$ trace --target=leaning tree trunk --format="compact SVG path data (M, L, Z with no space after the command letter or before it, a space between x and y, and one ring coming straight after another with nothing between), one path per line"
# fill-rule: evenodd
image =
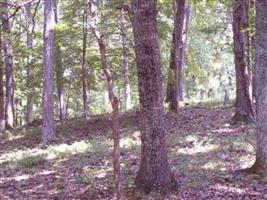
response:
M5 64L6 84L6 101L5 112L6 124L6 128L11 129L15 128L14 127L14 82L13 63L13 59L11 42L9 37L10 35L10 30L9 17L7 13L7 5L8 1L6 0L4 2L2 14L3 37L2 48L3 48Z
M181 74L183 59L183 39L184 22L185 14L185 0L176 0L176 9L174 23L174 24L171 53L170 58L170 70L168 75L168 79L167 92L166 102L169 102L169 107L171 111L176 112L178 111L179 103L179 90L181 82Z
M129 110L131 107L131 91L129 77L129 48L128 41L126 37L126 29L125 22L126 24L125 15L125 11L122 7L121 12L121 32L123 51L123 73L125 90L124 93L125 100L125 104L126 110Z
M160 59L160 53L158 41L158 33L156 19L156 0L135 0L132 2L133 16L133 28L135 44L135 49L137 64L138 80L138 84L142 117L141 124L142 135L141 138L142 144L141 165L136 180L136 186L143 192L148 193L154 190L164 194L173 189L177 189L177 183L172 173L168 164L165 140L164 113L163 104L163 96L162 79Z
M89 96L87 79L86 58L87 43L88 27L88 19L87 21L88 16L87 11L87 7L85 7L83 15L83 42L82 59L82 85L83 103L83 117L84 119L88 118L88 113L89 109L88 104L88 96Z
M99 19L96 6L95 5L96 0L88 0L89 7L91 12L92 19L91 20L91 28L94 35L98 43L99 49L100 50L101 62L102 67L107 83L107 87L109 100L112 107L112 120L113 142L114 142L113 149L114 147L113 154L114 177L116 197L117 200L124 199L122 195L121 177L120 162L120 139L119 116L119 101L117 96L115 95L114 90L112 73L109 66L107 56L107 45L103 34L99 32L97 28L97 24L99 24Z
M27 59L27 86L29 93L28 91L27 98L27 123L31 123L33 120L33 92L34 88L32 82L33 78L33 72L32 57L31 52L30 52L28 56ZM28 30L27 31L27 49L30 51L33 49L33 41L32 34L30 30L32 17L31 8L31 3L29 3L26 7L26 12L27 16L26 17Z
M236 78L236 109L235 114L233 117L233 122L240 121L244 121L249 122L254 120L254 116L249 91L249 81L247 61L247 49L248 45L247 43L246 34L243 30L243 28L247 23L246 13L247 9L247 0L237 0L234 2L233 13L233 23L234 45L235 64Z
M54 34L55 24L55 12L54 8L55 0L46 0L44 8L44 42L43 65L43 111L42 115L43 119L42 130L42 143L47 144L52 141L56 138L54 123L53 108L53 99L54 81L53 77L54 73L54 50L55 38Z
M250 171L260 174L267 176L267 147L266 149L267 143L267 109L266 111L267 105L267 58L267 11L266 13L267 7L267 0L257 0L256 3L256 82L257 80L256 89L256 101L257 119L256 123L257 137L257 141L256 160Z
M0 28L0 131L4 131L5 129L5 113L4 96L4 83L3 79L4 73L3 75L4 71L4 67L2 51L2 31Z

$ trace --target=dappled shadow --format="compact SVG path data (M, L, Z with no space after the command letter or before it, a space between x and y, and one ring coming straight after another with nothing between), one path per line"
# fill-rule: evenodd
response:
M110 199L113 193L112 156L113 147L110 118L104 117L95 119L85 120L68 120L57 125L58 140L46 149L41 149L38 145L40 138L40 130L32 129L34 131L15 136L23 136L6 139L1 143L6 144L0 147L2 161L9 166L18 155L23 159L27 155L45 155L45 161L27 170L17 166L1 172L0 187L0 193L12 199L21 198L27 195L33 199ZM182 108L178 114L168 113L165 117L169 160L171 168L180 184L179 192L173 199L183 198L192 200L211 199L217 198L226 199L261 199L265 183L258 182L250 177L236 177L232 175L235 170L246 167L254 161L255 136L252 125L241 124L237 125L232 125L228 123L233 108L197 108ZM121 144L121 156L122 178L124 191L130 196L134 184L134 180L140 164L140 134L138 124L139 117L133 112L121 117L120 122L122 135ZM254 190L255 183L260 190ZM253 181L254 185L246 184Z

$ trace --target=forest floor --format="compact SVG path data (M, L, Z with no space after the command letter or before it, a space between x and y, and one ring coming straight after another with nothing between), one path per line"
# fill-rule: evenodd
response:
M40 131L38 127L0 135L0 199L21 199L25 200L46 199L60 199L64 200L85 199L113 199L112 144L111 122L109 117L100 117L86 121L74 119L57 124L57 130L58 138L56 142L46 148L40 147ZM167 138L169 162L179 184L179 191L163 198L152 194L141 199L211 200L248 200L252 199L259 200L267 198L267 180L255 175L236 175L235 171L248 167L253 164L255 155L255 133L253 124L248 125L242 124L230 125L229 121L234 109L230 107L213 107L208 108L200 107L192 107L182 108L179 114L166 114L166 121ZM133 193L134 181L140 162L140 133L137 126L139 118L133 113L123 114L120 121L123 135L121 140L122 174L124 193L127 199L139 199Z

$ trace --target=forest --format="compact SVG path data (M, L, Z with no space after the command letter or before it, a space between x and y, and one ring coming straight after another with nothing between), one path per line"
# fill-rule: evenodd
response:
M267 9L267 0L0 0L0 200L35 200L39 199L68 200L169 200L267 200Z

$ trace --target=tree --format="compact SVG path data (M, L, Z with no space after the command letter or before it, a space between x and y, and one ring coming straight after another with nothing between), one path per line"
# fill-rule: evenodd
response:
M185 10L185 0L176 0L176 5L174 21L174 25L172 39L172 44L170 58L170 66L169 77L167 88L167 94L166 101L170 103L169 106L171 111L176 112L178 111L179 97L179 90L181 82L181 74L183 59L183 32L184 28Z
M56 76L56 81L58 97L59 107L59 116L60 120L64 120L67 116L67 105L65 93L64 80L64 70L62 54L61 48L59 42L60 41L56 41L55 44L56 47L54 48L56 49L55 54ZM55 23L57 24L59 23L58 14L58 7L55 2L55 9L54 7L55 13ZM55 39L56 38L55 40L58 40L58 36L56 33Z
M256 107L257 121L256 123L257 139L256 160L250 171L267 176L267 151L266 147L267 135L267 120L266 122L267 114L266 110L267 104L267 58L267 11L266 13L267 7L267 0L257 0L256 3Z
M108 94L109 100L112 107L112 120L113 142L114 142L113 149L113 157L114 175L115 189L116 195L116 199L119 200L122 198L121 187L121 181L120 158L120 140L119 117L119 102L118 98L115 94L114 92L113 79L112 73L109 66L107 56L107 45L105 37L97 28L97 25L99 21L99 17L97 12L97 8L95 5L95 0L87 0L90 8L91 14L91 27L93 34L95 37L97 41L100 53L101 59L102 70L103 70L105 78L106 78Z
M30 2L29 4L26 5L26 13L27 29L28 27L27 34L27 47L30 53L29 54L27 58L27 87L29 91L27 97L27 123L31 123L33 120L33 92L34 88L32 83L33 77L32 55L31 49L32 50L33 48L33 42L32 33L30 30L32 18L31 7L32 7Z
M87 78L87 68L86 70L87 62L87 57L86 53L87 49L87 45L88 27L88 19L87 21L88 16L87 9L88 9L86 5L85 6L83 16L83 38L82 45L83 45L82 52L82 85L83 103L83 116L85 120L88 116L89 107L88 106L88 95L89 97Z
M123 8L121 8L121 32L123 51L123 71L124 85L125 89L124 92L125 102L125 106L126 110L129 110L131 107L131 90L129 78L129 47L128 43L129 43L126 36L126 29L125 22L126 24L125 14L125 10L126 12L128 11Z
M233 117L233 121L243 121L250 122L254 120L254 116L249 90L249 83L250 85L248 70L248 54L247 56L248 49L247 36L243 29L245 28L247 24L248 0L235 0L233 7L233 20L234 50L236 78L236 108L235 113Z
M3 47L5 67L6 81L6 101L5 112L6 124L6 128L11 129L15 128L14 127L14 82L13 63L13 59L11 42L9 37L10 31L9 17L7 11L8 0L5 0L3 6L2 17L3 37Z
M4 131L5 129L5 112L4 95L4 84L3 79L4 73L3 75L4 71L4 67L2 51L2 28L0 28L0 131Z
M189 20L191 9L191 5L187 5L185 8L184 18L182 34L182 46L180 51L179 62L179 70L180 68L178 75L178 93L179 101L183 101L184 100L183 89L182 70L184 69L185 65L185 58L187 42L188 34L189 24Z
M160 191L160 193L164 194L177 187L177 183L171 172L168 163L165 142L164 114L163 105L163 96L162 79L160 57L160 53L158 41L158 34L156 18L156 0L132 0L133 20L133 29L135 44L135 49L137 64L138 82L142 120L141 126L142 134L141 138L142 144L142 154L141 165L136 180L137 188L146 193L148 193L153 190Z
M46 0L44 6L44 34L43 38L44 42L43 63L43 106L42 117L43 121L42 126L42 143L47 144L55 139L56 136L55 131L54 123L53 106L53 95L54 81L53 77L54 73L53 74L54 64L54 54L55 38L54 34L55 24L55 0Z

